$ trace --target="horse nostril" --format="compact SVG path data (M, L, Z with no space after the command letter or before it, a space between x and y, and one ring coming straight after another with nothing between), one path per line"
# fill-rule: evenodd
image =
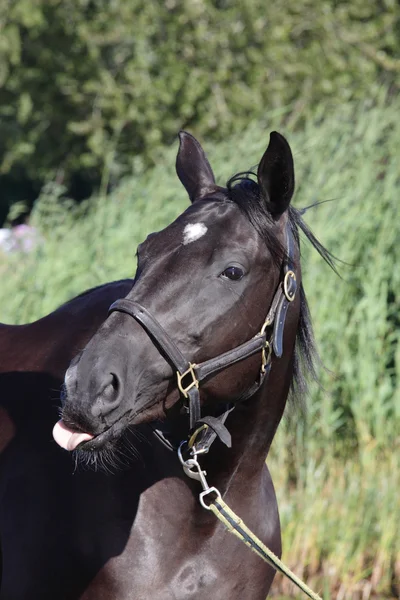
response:
M111 382L109 385L113 388L114 392L115 393L117 394L120 388L120 385L118 377L113 373L111 373Z
M116 399L119 397L120 386L120 382L118 377L115 373L110 373L110 380L105 386L102 394L104 402L108 404L114 404Z
M108 379L104 385L101 392L100 392L96 401L92 408L92 414L96 417L101 415L105 416L119 406L120 402L120 397L121 383L119 377L114 373L110 373Z

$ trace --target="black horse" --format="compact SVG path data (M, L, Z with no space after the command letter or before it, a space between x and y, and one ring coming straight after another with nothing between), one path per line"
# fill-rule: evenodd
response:
M276 133L259 165L257 183L244 174L231 179L226 189L218 187L200 145L189 134L182 134L176 169L194 204L163 232L150 236L140 249L139 264L134 287L125 305L121 301L84 351L74 360L65 380L63 421L55 427L55 438L81 461L106 467L101 472L74 468L69 455L50 441L50 428L56 417L55 397L68 362L87 342L105 318L108 305L131 290L132 280L106 285L82 295L36 323L20 327L0 326L0 530L3 548L3 581L0 600L40 600L185 598L265 598L274 572L229 534L198 503L198 484L184 475L174 449L204 417L210 425L198 437L199 445L215 438L211 424L225 443L232 434L232 450L217 439L203 459L210 484L217 486L227 501L276 553L280 554L280 530L276 500L265 458L282 415L290 386L303 389L305 373L313 370L313 341L306 300L301 284L298 230L299 226L322 255L330 258L304 225L298 212L289 206L295 184L290 146ZM237 347L242 341L246 345L203 367L194 367L180 384L185 390L193 376L208 375L197 395L195 385L189 391L190 415L185 411L170 363L188 357L197 363ZM111 461L123 462L125 467L110 475L105 471ZM138 460L124 460L134 452ZM131 313L135 320L115 310ZM272 318L263 327L267 312Z
M260 162L255 180L250 173L234 176L225 188L217 186L210 166L199 143L190 134L181 133L176 170L193 204L163 231L150 235L138 249L138 267L134 285L126 300L112 305L110 316L66 372L62 419L53 429L56 442L90 463L112 457L126 435L136 435L136 449L140 459L127 470L105 480L98 473L85 480L81 474L68 480L68 494L58 502L59 519L68 522L59 545L69 546L70 579L85 599L199 599L262 600L268 592L275 572L219 524L198 502L199 483L185 477L174 449L196 430L195 447L211 450L200 457L210 485L217 487L226 501L277 555L281 552L280 524L274 489L265 461L291 387L303 388L306 373L313 370L313 339L307 304L301 281L299 227L325 259L331 259L304 224L298 211L289 205L295 188L293 162L290 146L280 134L272 133L268 147ZM60 550L47 558L53 570L66 555ZM53 597L68 598L54 587Z

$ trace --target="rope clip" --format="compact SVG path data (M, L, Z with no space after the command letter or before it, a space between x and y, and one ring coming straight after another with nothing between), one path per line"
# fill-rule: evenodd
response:
M209 506L205 503L204 498L211 493L215 493L218 498L222 498L218 489L214 487L210 487L205 476L207 475L206 471L202 470L196 455L195 446L191 450L193 457L186 460L183 458L182 451L183 446L188 444L183 440L178 449L178 456L183 468L185 475L192 479L197 480L202 486L203 490L199 495L199 500L202 506L207 510L211 510Z

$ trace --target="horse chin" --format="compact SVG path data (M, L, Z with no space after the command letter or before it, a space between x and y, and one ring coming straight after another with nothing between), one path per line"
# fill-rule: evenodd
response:
M132 462L138 459L140 455L135 443L136 436L130 425L128 417L124 416L104 431L91 439L78 444L72 452L72 456L75 462L76 468L82 468L111 474L131 467Z
M110 473L120 469L129 468L133 460L137 460L141 454L138 448L148 434L148 424L164 418L162 402L152 400L150 404L137 410L130 408L108 427L96 435L88 433L82 425L76 426L74 415L64 411L63 419L56 424L53 430L53 436L56 442L63 448L71 452L77 466Z
M131 414L130 410L123 415L109 427L102 432L91 439L80 443L74 450L75 452L84 453L97 452L106 449L110 450L115 446L129 425Z

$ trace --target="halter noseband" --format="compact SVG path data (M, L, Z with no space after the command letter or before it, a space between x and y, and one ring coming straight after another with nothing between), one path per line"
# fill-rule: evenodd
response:
M260 331L252 339L216 357L198 364L192 363L186 359L169 335L152 315L139 303L126 299L117 300L110 306L109 314L116 311L128 314L140 324L166 359L176 370L178 388L182 397L188 401L190 432L194 432L199 427L207 432L200 439L201 450L196 440L197 451L207 452L216 435L230 447L230 434L223 424L232 408L227 409L220 417L201 417L200 396L199 387L202 382L226 368L252 356L261 351L261 365L259 378L239 400L243 401L254 395L263 384L271 368L272 350L279 359L283 352L283 333L288 307L295 298L297 287L296 276L294 272L294 245L293 234L288 222L286 229L286 254L283 266L283 279L279 284L274 296L270 309ZM272 335L267 340L267 331L273 326Z

